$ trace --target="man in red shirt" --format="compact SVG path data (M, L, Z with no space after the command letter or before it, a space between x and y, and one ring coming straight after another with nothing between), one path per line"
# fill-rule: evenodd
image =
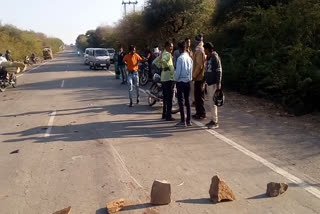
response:
M139 83L138 68L139 70L138 63L141 61L146 61L146 60L141 58L136 52L136 47L132 45L130 45L129 48L129 54L128 54L123 58L123 62L127 65L128 75L129 92L129 96L130 102L129 107L132 107L133 105L132 100L133 96L132 95L133 91L133 87L137 88L136 89L137 101L137 105L139 102Z

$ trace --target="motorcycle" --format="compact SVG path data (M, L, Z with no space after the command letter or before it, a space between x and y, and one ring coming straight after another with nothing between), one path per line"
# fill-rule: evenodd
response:
M149 106L153 106L154 105L158 102L163 102L163 89L160 75L157 73L156 72L153 76L153 82L149 90L145 90L148 95L148 102ZM177 106L178 104L177 95L177 91L175 86L173 96L172 106ZM177 107L172 109L172 114L177 114L175 113L179 112L179 107L178 109Z
M1 72L0 70L0 91L3 92L5 91L8 86L12 86L12 87L16 88L17 84L17 78L15 74L13 73L9 74L8 72L2 70Z
M149 79L149 66L148 62L139 62L138 67L139 65L138 75L139 73L139 83L141 86L145 86L148 83Z

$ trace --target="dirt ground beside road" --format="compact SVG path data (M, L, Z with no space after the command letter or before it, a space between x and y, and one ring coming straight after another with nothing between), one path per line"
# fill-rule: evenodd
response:
M282 120L286 125L291 126L295 128L299 127L301 129L307 130L313 134L313 135L320 136L320 112L316 112L308 114L301 116L296 116L292 115L285 111L285 109L279 105L278 105L267 99L259 98L252 96L243 95L237 92L230 91L225 91L225 95L226 99L225 104L231 107L235 107L244 112L246 112L260 118L275 120Z

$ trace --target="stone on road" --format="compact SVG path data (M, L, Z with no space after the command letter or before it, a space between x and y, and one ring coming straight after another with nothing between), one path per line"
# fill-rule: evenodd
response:
M212 179L209 191L210 197L214 204L222 201L231 201L235 200L235 197L233 192L229 186L227 185L225 181L221 179L218 175L217 175L212 178Z
M267 196L272 197L276 197L282 194L287 191L288 187L288 184L283 183L279 183L271 182L267 184L267 188L266 192Z
M153 183L151 193L151 204L158 205L165 205L170 203L171 201L171 186L169 182L164 180L165 181L155 180Z
M71 214L71 206L68 207L64 209L53 213L54 214Z

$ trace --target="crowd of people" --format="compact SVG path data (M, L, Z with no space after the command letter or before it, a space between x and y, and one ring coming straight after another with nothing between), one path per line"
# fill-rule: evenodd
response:
M183 41L179 41L176 49L173 42L167 41L164 46L164 50L160 52L158 47L154 47L153 54L146 45L143 57L136 53L136 48L133 44L129 46L129 53L126 54L121 46L118 56L118 67L122 77L122 84L129 84L129 107L133 107L133 93L135 88L136 94L136 103L139 104L139 90L138 63L149 61L150 71L152 65L161 77L161 81L163 89L163 106L162 119L169 121L175 120L172 116L172 104L174 85L176 85L180 116L180 120L175 126L182 127L192 126L191 118L191 108L190 97L195 109L195 113L192 118L197 120L206 119L205 100L205 90L207 90L209 98L211 110L211 116L210 121L205 125L209 128L218 128L218 109L213 99L216 90L221 90L222 70L221 61L219 56L215 50L213 44L209 42L204 43L202 33L194 37L196 45L193 52L191 48L191 39L187 38ZM127 65L127 72L125 68Z

